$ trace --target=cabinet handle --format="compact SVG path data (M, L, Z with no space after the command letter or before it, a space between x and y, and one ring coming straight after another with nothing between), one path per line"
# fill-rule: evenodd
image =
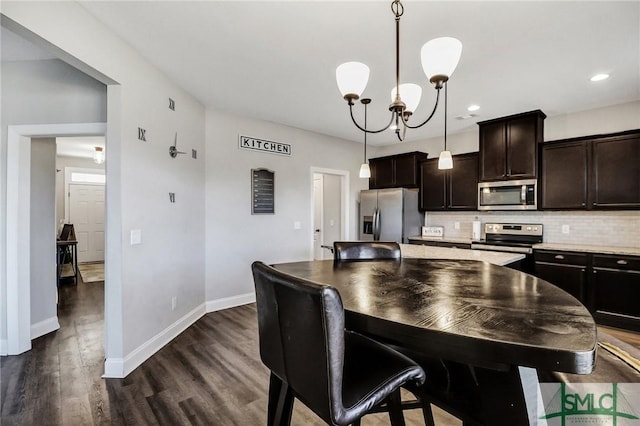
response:
M581 206L586 206L586 204L585 203L581 203Z
M597 274L597 271L595 270L593 270L593 274Z
M587 271L585 269L581 269L581 272L585 273L583 272Z
M616 263L620 265L627 265L628 263L627 261L620 259L622 260L618 260Z
M562 260L566 258L562 255L557 255L556 254L555 259Z

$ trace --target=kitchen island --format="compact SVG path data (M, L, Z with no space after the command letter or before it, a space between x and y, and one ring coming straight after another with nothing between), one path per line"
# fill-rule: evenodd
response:
M407 258L438 259L461 260L473 260L489 262L495 265L506 266L525 259L525 255L517 253L496 252L492 251L465 249L420 245L409 244L400 244L402 257Z

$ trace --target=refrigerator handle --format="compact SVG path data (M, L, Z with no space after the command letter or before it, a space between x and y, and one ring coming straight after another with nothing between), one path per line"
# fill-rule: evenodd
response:
M374 241L379 241L380 237L381 230L380 223L380 211L377 207L374 212L374 228L373 237Z

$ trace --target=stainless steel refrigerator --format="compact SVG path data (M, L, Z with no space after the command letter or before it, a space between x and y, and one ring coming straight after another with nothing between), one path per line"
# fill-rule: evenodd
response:
M421 235L421 227L424 222L424 215L418 209L418 189L392 188L392 189L366 190L360 191L359 239L363 241L395 241L399 243L408 243L408 237Z

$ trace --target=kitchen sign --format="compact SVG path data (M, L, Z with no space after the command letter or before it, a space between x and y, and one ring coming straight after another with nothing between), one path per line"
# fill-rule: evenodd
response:
M239 148L243 149L287 156L291 156L292 152L292 148L290 144L281 143L254 138L240 135L239 138Z

